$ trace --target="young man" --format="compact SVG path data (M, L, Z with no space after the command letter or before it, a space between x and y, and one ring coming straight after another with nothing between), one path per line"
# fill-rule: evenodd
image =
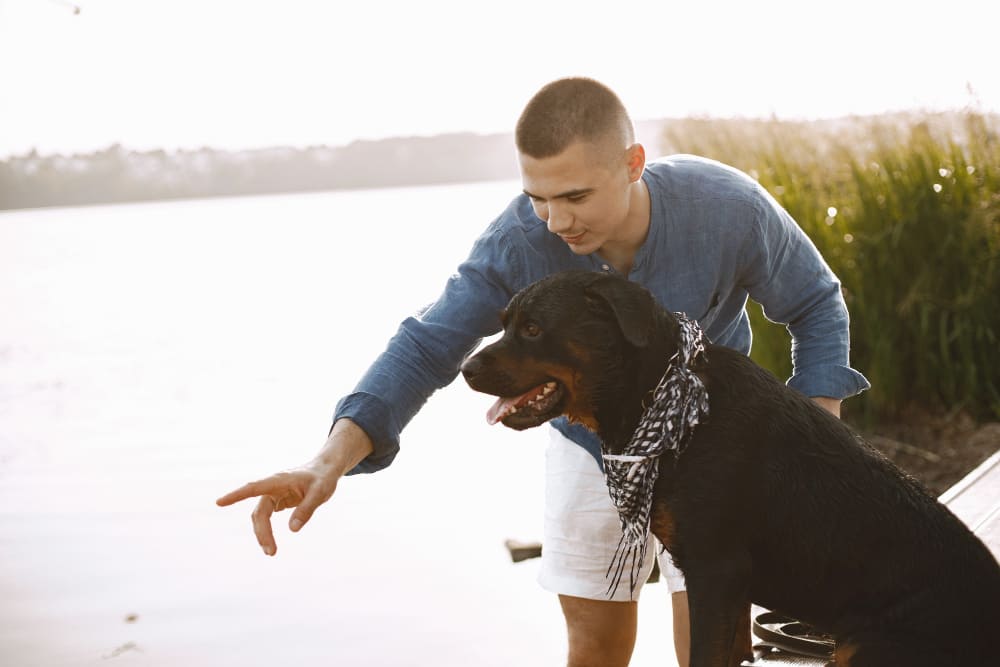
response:
M219 499L220 506L260 496L252 518L258 541L268 556L276 551L270 520L274 512L293 507L290 530L297 531L332 494L342 474L376 471L390 464L398 450L399 433L433 392L454 379L464 358L483 338L500 330L498 314L516 291L556 271L577 268L619 273L647 287L665 307L696 318L712 341L749 353L751 334L745 306L748 296L761 303L770 319L788 324L792 337L794 375L788 382L838 416L840 400L868 388L865 378L849 367L848 317L837 280L810 241L781 207L753 180L730 167L692 156L675 156L647 165L643 147L635 142L631 120L615 93L591 79L573 78L545 85L529 102L517 124L516 139L524 192L486 229L436 302L417 318L408 318L351 394L339 401L330 435L317 457L302 467L249 484ZM609 601L605 574L621 535L619 520L606 489L600 465L600 445L593 433L557 418L546 455L546 515L540 584L559 595L568 628L570 667L627 665L634 645L637 607L625 586ZM683 577L664 562L674 607L675 639L680 665L688 664L687 604Z

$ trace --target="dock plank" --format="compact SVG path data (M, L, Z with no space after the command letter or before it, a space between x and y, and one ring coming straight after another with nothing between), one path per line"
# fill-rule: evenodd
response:
M946 505L984 541L994 555L1000 561L1000 449L994 454L938 498Z

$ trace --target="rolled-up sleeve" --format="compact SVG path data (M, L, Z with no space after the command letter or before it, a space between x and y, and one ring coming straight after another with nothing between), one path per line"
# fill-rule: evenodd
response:
M839 399L847 398L870 388L869 380L850 366L849 314L842 295L840 283L813 243L791 217L767 192L760 187L754 209L754 217L741 252L741 279L751 298L761 304L767 319L786 325L791 336L793 373L787 384L808 396L824 396Z
M398 453L400 433L433 393L454 380L464 359L484 337L500 330L500 314L512 295L519 265L502 229L495 223L476 241L469 256L449 279L440 297L424 311L403 321L383 352L373 363L352 392L340 400L335 408L334 421L348 417L360 426L373 442L374 452L348 474L375 472L389 465Z

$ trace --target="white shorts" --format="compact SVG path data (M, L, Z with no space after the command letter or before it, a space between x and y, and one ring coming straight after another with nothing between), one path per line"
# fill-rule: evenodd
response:
M538 580L543 589L559 594L597 600L625 601L638 599L640 589L652 570L654 555L662 551L656 539L650 536L636 591L630 591L627 574L610 598L608 572L622 535L619 518L608 491L603 473L592 455L553 428L549 428L551 435L546 454L545 507L542 559ZM658 555L661 572L671 593L685 591L683 574L673 565L668 553Z

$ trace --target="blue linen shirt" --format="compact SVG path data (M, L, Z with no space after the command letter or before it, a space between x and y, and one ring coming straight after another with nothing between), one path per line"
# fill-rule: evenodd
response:
M696 319L713 342L749 354L752 332L745 307L749 297L762 305L767 319L787 325L792 341L793 374L787 384L807 395L842 399L870 388L867 379L849 366L849 319L839 282L806 234L759 184L744 173L715 161L689 155L673 155L648 164L642 176L650 196L650 227L627 278L648 288L662 306ZM612 272L614 268L597 253L579 257L535 215L529 198L523 194L515 198L475 242L469 255L449 279L440 297L417 316L407 318L354 389L337 403L334 420L348 417L370 436L375 451L350 472L373 472L388 466L398 452L400 432L433 393L454 380L464 359L485 338L501 330L500 313L516 291L552 273L573 268ZM600 442L595 433L559 417L551 425L594 455L600 465Z

